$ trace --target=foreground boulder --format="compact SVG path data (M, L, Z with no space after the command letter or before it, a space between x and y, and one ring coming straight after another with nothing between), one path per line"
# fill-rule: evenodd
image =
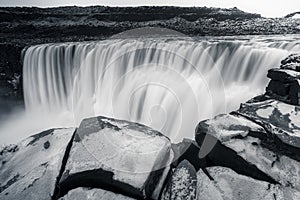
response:
M273 99L265 100L265 101L249 103L242 104L240 109L238 111L239 114L244 116L256 123L262 126L265 130L271 134L275 134L272 136L279 138L281 142L296 148L300 149L300 107L295 106L284 103Z
M216 164L213 165L227 167L232 169L239 174L251 177L255 179L275 184L280 184L284 186L300 189L300 156L299 149L286 144L275 136L276 134L269 133L261 126L242 116L229 114L218 116L211 120L200 122L197 129L196 141L198 142L202 149L209 145L211 149L206 156ZM207 141L215 140L215 143L207 143Z
M34 135L24 140L18 144L9 146L3 149L0 153L0 199L13 200L20 199L27 200L51 199L54 191L57 180L60 174L60 171L67 148L75 129L71 128L69 129L54 129L48 130L36 135Z
M266 89L266 93L267 95L272 97L273 98L278 99L287 103L295 105L300 105L300 54L292 54L289 56L281 62L281 65L279 69L270 69L267 76L271 79Z
M300 192L296 190L278 185L271 184L267 182L256 180L252 178L238 174L232 170L228 168L220 167L208 167L207 170L211 178L211 179L204 173L200 170L197 174L198 185L197 196L197 200L212 200L210 199L219 200L236 199L240 200L259 199L267 199L271 200L276 199L286 199L295 200L300 198Z
M96 117L83 120L80 126L76 132L68 160L62 177L59 183L59 190L56 197L65 195L70 190L80 187L85 187L100 188L134 198L142 199L157 198L160 192L162 184L168 171L169 165L173 158L173 154L171 150L171 144L169 139L158 132L139 124L102 117Z

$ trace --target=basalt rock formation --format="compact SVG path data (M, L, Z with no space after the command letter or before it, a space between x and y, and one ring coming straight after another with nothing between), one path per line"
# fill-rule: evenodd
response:
M267 90L267 95L281 100L294 105L300 105L300 70L300 55L298 54L292 54L281 62L281 65L279 69L273 69L269 71L268 76L271 80L266 90Z
M299 60L299 55L292 55L283 61L280 69L271 69L268 76L271 80L265 94L254 98L242 104L239 109L228 114L223 114L199 123L195 132L195 140L184 139L181 143L173 144L167 137L152 129L141 124L103 117L95 117L83 120L78 129L52 129L28 138L18 144L5 147L0 151L0 199L199 199L203 200L215 199L219 200L228 199L300 199L300 103L291 99L299 97L299 90L293 86L294 82L299 80L298 72ZM281 87L287 88L283 92L277 89ZM276 81L277 87L270 86Z

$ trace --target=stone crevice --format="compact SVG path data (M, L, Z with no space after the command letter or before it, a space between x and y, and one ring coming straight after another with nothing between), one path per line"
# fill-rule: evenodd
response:
M206 157L212 162L212 165L206 167L212 167L217 166L226 167L231 169L237 173L243 175L250 177L254 179L268 182L272 184L279 184L279 182L275 180L271 177L259 169L254 165L248 162L241 157L233 150L225 146L219 141L217 141L217 142L213 148ZM198 140L197 142L202 142Z
M66 167L67 162L69 157L70 152L74 139L77 129L75 129L75 130L68 144L67 144L65 152L62 160L61 167L59 173L59 174L56 179L55 188L53 193L51 197L52 200L55 200L59 198L61 191L59 184L60 179L61 179Z
M261 144L261 145L269 150L273 151L280 155L284 155L300 162L300 149L296 147L287 144L281 141L276 135L271 132L270 132L268 128L266 128L265 123L260 122L257 120L255 120L248 116L240 112L235 111L230 113L235 116L239 116L244 118L260 126L268 135L264 137L263 134L254 132L253 131L249 131L248 136L254 137L260 139L262 143Z
M58 187L60 188L59 193L57 196L57 199L64 196L65 195L70 191L73 189L81 187L92 188L97 188L102 189L113 192L119 194L123 194L123 195L137 199L145 199L143 194L136 188L128 184L115 180L113 180L114 173L100 169L96 169L98 170L89 170L70 175L67 179L61 182Z

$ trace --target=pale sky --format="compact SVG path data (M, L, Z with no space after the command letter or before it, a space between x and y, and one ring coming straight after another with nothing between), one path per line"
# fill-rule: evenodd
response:
M258 13L265 17L281 17L293 12L300 11L300 0L150 0L86 0L0 0L0 6L31 6L46 7L63 6L72 5L83 6L96 5L119 6L134 6L153 5L157 5L190 6L201 6L214 7L229 8L236 7L247 12Z

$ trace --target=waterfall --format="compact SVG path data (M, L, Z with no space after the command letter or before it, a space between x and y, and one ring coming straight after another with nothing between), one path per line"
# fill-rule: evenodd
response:
M27 112L34 112L44 115L58 119L62 122L59 126L69 123L77 126L83 118L100 115L142 123L158 130L169 137L175 142L180 141L183 137L194 138L194 129L199 121L238 108L239 104L256 95L263 93L268 81L266 77L268 69L279 66L281 60L294 51L300 51L300 44L295 40L287 41L263 39L259 38L243 40L221 38L213 39L165 39L145 38L143 39L112 39L103 41L80 43L46 44L34 46L27 49L24 58L23 79L25 103Z

